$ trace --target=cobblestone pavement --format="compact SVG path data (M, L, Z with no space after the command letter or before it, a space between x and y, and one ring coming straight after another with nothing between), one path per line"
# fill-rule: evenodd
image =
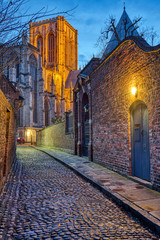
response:
M53 239L57 240L64 239L84 239L88 240L105 239L159 239L146 228L140 225L140 223L110 201L100 192L82 179L73 172L53 159L43 153L31 148L20 147L18 150L18 161L12 170L1 194L0 207L0 239L9 240L13 239L17 240L24 239L28 240L35 239L44 239L48 240Z

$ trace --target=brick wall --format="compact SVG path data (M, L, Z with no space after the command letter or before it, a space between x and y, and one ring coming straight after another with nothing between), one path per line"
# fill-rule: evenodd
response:
M9 171L13 161L15 157L15 153L16 147L15 143L16 133L16 120L14 111L11 105L7 100L5 96L1 90L0 91L0 191L6 179L7 175Z
M20 93L8 80L2 73L0 76L0 191L5 181L8 174L16 153L16 134L17 114L18 110L21 106L23 101L23 99L20 95Z
M160 154L160 78L160 50L156 49L146 49L141 46L139 47L137 42L132 40L123 41L116 49L99 67L91 76L92 104L93 137L93 157L94 161L99 163L123 174L127 175L131 175L132 164L131 161L131 129L130 124L131 114L130 110L133 103L137 101L142 101L147 107L149 115L149 141L150 145L151 179L152 185L158 188L160 187L160 162L159 158ZM131 89L134 85L138 87L138 96L136 97L131 94Z
M58 148L70 153L73 153L74 151L74 143L73 132L72 134L70 133L66 134L66 125L64 120L63 122L55 124L45 128L37 133L37 145L40 146L46 146Z

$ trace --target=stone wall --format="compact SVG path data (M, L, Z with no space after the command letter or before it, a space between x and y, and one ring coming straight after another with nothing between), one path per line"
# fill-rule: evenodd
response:
M57 123L48 127L45 128L37 133L37 145L40 146L47 146L57 148L67 152L72 153L74 152L74 142L73 133L66 133L66 124L64 120L63 122Z
M160 135L160 48L145 48L137 42L129 39L120 44L113 53L108 56L100 66L94 72L91 77L92 103L92 122L93 136L92 140L93 148L93 157L94 161L110 168L123 174L128 175L132 175L131 148L131 108L134 103L140 101L144 103L147 107L149 116L149 134L150 156L151 182L156 188L160 187ZM134 97L131 93L131 88L135 86L138 88L138 95Z
M15 157L16 150L16 146L15 142L16 138L16 122L15 113L11 105L6 98L2 91L0 90L0 137L0 191L5 181L13 161Z

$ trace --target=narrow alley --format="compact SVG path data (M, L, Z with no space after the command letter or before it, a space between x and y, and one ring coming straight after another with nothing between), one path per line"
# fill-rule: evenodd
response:
M47 155L30 147L19 147L17 150L17 161L15 166L10 173L1 194L0 203L0 239L7 240L16 240L47 239L45 240L54 239L79 239L96 239L159 239L146 228L141 225L139 221L135 219L118 207L99 191L93 187L69 169L64 166Z

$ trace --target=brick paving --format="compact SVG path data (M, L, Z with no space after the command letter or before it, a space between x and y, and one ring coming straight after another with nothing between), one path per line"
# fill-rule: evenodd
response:
M24 239L28 240L35 239L67 239L87 239L139 239L160 239L147 229L142 226L138 221L118 207L100 192L69 169L45 154L30 148L22 147L18 149L18 160L13 167L11 172L1 194L0 207L0 239L9 240L13 239L17 240Z

